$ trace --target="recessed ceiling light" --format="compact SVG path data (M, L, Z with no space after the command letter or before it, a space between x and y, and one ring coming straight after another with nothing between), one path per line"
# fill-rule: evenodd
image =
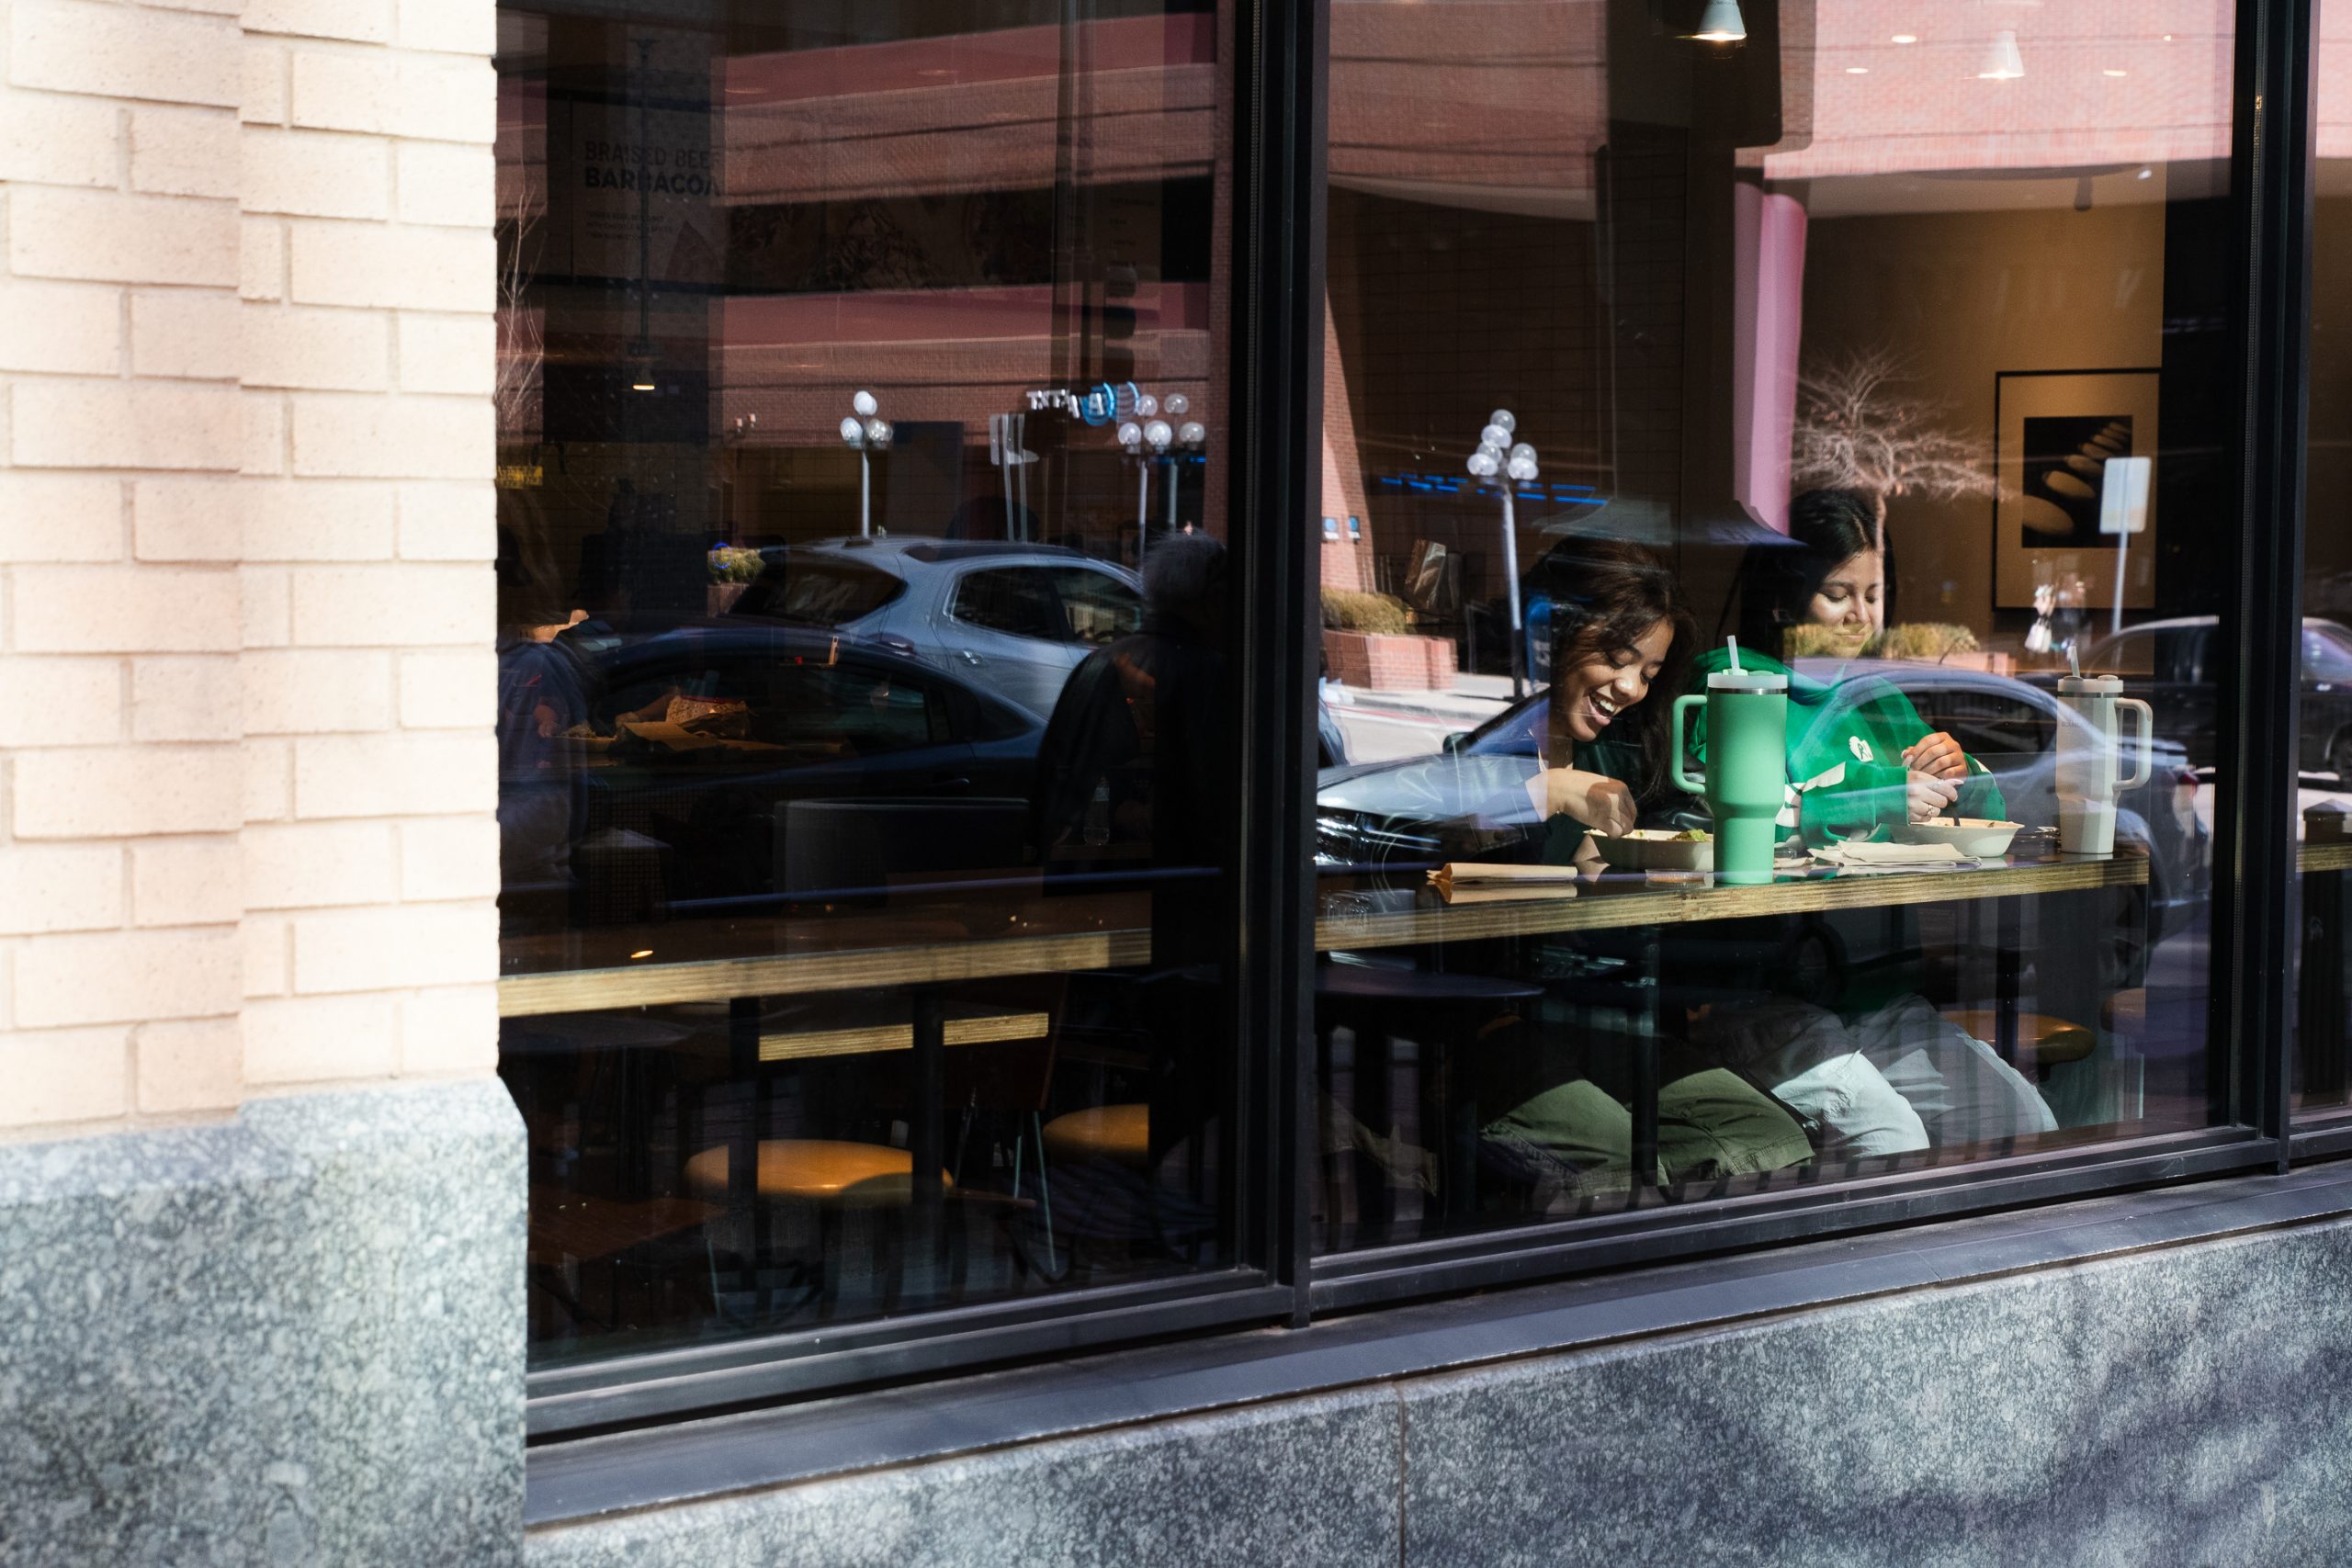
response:
M2127 76L2127 72L2122 69L2109 68L2103 70L2102 75L2112 78L2120 78Z
M1892 36L1891 42L1899 45L1906 45L1917 42L1917 35L1907 33L1899 33Z
M1846 68L1846 73L1859 75L1868 73L1870 68L1863 66L1850 66Z

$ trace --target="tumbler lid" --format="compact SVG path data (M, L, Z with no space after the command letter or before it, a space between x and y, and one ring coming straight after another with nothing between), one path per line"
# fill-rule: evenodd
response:
M1757 694L1784 694L1789 687L1786 673L1758 670L1730 671L1724 670L1710 673L1706 683L1711 691L1726 691Z
M2124 684L2120 677L2110 675L2068 675L2060 677L2057 683L2060 694L2066 696L2117 695L2124 690Z

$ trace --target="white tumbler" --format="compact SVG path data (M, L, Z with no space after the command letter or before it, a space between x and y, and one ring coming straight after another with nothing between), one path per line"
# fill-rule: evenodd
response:
M2121 696L2122 680L2112 676L2065 676L2057 682L2061 701L2083 721L2080 725L2060 724L2058 739L2056 784L2059 801L2059 845L2063 853L2106 854L2113 852L2118 795L2147 782L2153 763L2153 713L2147 702ZM2138 743L2137 772L2119 779L2121 749L2118 709L2131 708L2137 716Z

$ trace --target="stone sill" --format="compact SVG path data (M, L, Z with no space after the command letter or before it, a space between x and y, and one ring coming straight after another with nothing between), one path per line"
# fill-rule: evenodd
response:
M527 1526L558 1524L1374 1385L1407 1378L1669 1336L2313 1223L2352 1214L2352 1162L2141 1191L1617 1274L1497 1292L1325 1320L1306 1330L1255 1330L545 1446L530 1450L526 1467Z

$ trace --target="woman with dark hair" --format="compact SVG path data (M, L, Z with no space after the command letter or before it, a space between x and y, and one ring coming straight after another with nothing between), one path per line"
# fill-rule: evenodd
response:
M1669 704L1645 702L1653 688L1681 690L1694 652L1695 625L1672 578L1657 556L1636 545L1610 539L1571 539L1546 555L1544 570L1552 589L1553 678L1547 712L1546 770L1529 788L1550 828L1544 858L1562 863L1577 858L1586 834L1620 835L1669 802L1681 803L1673 787Z
M1795 628L1826 628L1837 653L1858 656L1892 618L1894 592L1889 540L1874 497L1853 491L1811 491L1792 502L1789 546L1752 547L1740 570L1742 667L1784 670L1791 679L1785 767L1796 805L1781 818L1815 846L1941 815L1999 819L2007 808L1994 778L1948 734L1930 730L1905 694L1883 676L1841 672L1826 682L1790 667ZM1722 1009L1701 1029L1702 1044L1756 1071L1791 1103L1811 1106L1825 1089L1843 1102L1846 1116L1872 1129L1857 1149L1873 1153L2048 1133L2057 1124L2035 1086L1917 997L1912 965L1886 965L1843 987L1832 1010L1809 998L1781 996L1754 1007ZM1691 691L1729 663L1728 650L1711 649L1697 660ZM1693 747L1705 757L1704 716L1693 730ZM1773 976L1758 976L1764 989L1776 989Z
M1893 620L1894 575L1890 539L1871 496L1855 491L1815 491L1799 495L1792 503L1789 534L1792 547L1758 547L1749 549L1740 571L1741 645L1782 659L1790 628L1804 625L1849 633L1855 653Z
M1859 656L1891 619L1894 594L1889 540L1872 497L1852 491L1815 491L1798 496L1791 505L1790 545L1751 547L1739 571L1742 666L1785 671L1790 676L1787 773L1799 800L1794 824L1813 844L1946 815L1998 819L2007 808L1990 773L1946 733L1930 730L1904 693L1882 677L1865 676L1821 681L1790 668L1795 627L1825 631L1836 655ZM1696 660L1690 691L1703 690L1705 676L1728 668L1728 651L1711 648ZM1693 747L1704 760L1704 721L1693 727Z
M1696 633L1678 586L1658 557L1629 542L1572 539L1550 553L1544 564L1555 607L1545 766L1527 786L1546 824L1542 858L1561 864L1579 857L1588 834L1615 835L1690 803L1672 784L1669 704L1652 695L1681 690ZM1653 1050L1660 1059L1658 1161L1668 1182L1758 1173L1805 1162L1815 1153L1805 1132L1788 1110L1737 1073L1701 1059L1677 1041L1651 1042L1607 1030L1558 1034L1521 1023L1516 1047L1481 1050L1479 1104L1510 1107L1481 1130L1486 1156L1543 1209L1626 1188L1632 1179L1631 1065Z

